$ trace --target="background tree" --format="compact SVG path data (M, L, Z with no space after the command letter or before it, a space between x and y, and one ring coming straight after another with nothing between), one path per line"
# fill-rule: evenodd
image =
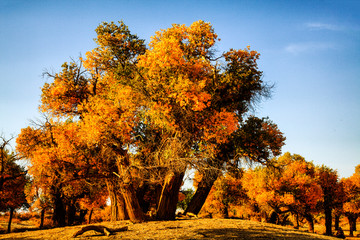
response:
M350 236L353 236L353 232L356 231L356 221L357 219L360 215L360 165L359 165L355 167L355 172L353 175L348 178L342 179L342 181L344 188L345 196L346 200L343 206L343 211L345 215L348 219L350 228Z
M22 207L27 206L26 197L24 192L24 188L28 181L25 169L17 164L16 162L18 159L16 155L8 150L8 146L12 138L8 139L7 140L4 136L0 136L0 211L10 211L9 217L7 233L11 232L11 224L13 215L15 210Z
M290 212L298 216L304 217L308 223L310 232L314 232L314 225L313 214L317 212L316 207L318 202L322 197L322 192L320 187L315 180L315 168L313 164L305 161L305 159L299 155L287 153L272 162L273 167L259 167L254 170L251 169L244 174L243 183L249 197L254 200L260 205L269 205L276 215L270 217L270 219L277 220L276 214L277 215Z
M340 207L345 199L344 198L345 193L342 185L339 180L337 172L330 168L323 165L316 168L316 179L322 190L323 196L319 202L320 208L324 211L325 219L326 235L332 235L332 215L333 209Z
M74 223L76 211L77 200L83 197L86 192L92 186L91 182L98 180L101 175L93 162L94 158L90 149L79 141L78 130L76 123L71 122L59 123L47 121L37 126L38 128L27 127L22 130L17 139L17 150L22 158L28 159L30 164L29 169L29 174L33 177L32 181L36 191L41 191L40 200L42 195L48 197L51 203L53 210L53 219L54 225L59 226L70 225Z

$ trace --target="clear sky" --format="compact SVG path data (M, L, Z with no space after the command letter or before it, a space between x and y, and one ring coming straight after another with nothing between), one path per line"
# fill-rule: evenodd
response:
M338 171L341 177L347 177L353 174L356 165L360 163L360 1L356 0L323 1L319 0L284 1L268 0L198 1L102 0L47 0L0 0L0 131L6 136L17 135L21 129L29 125L29 120L39 117L38 108L41 93L40 88L46 80L41 77L43 70L58 71L62 63L78 56L94 48L95 28L102 22L123 20L131 31L148 42L155 31L170 27L172 23L189 24L200 19L211 23L222 40L216 45L219 53L231 48L242 49L249 45L261 54L259 65L264 74L263 80L275 84L273 98L260 104L254 114L260 117L268 116L277 124L287 138L283 152L297 153L316 164L324 164Z

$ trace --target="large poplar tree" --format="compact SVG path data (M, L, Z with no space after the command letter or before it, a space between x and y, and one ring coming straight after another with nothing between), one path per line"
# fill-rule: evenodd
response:
M51 159L60 163L70 163L79 173L75 176L65 175L71 178L89 177L91 173L104 178L111 198L113 220L128 218L133 221L143 221L149 206L156 207L157 219L174 219L178 195L186 169L193 167L200 169L209 166L219 170L228 158L217 160L223 148L226 149L230 141L242 142L238 138L248 131L240 131L246 120L245 116L254 102L269 94L269 86L262 81L262 72L258 70L257 61L260 55L248 47L242 50L231 49L227 52L216 55L215 44L220 40L209 22L197 21L189 26L174 24L170 28L156 32L147 48L144 41L132 34L124 23L102 23L97 29L96 48L86 53L86 57L80 58L78 62L65 63L59 73L46 73L52 81L43 85L40 109L49 116L51 125L57 134L52 134L49 128L43 133L49 137L51 148L55 153ZM234 148L239 156L260 161L266 160L269 153L276 155L283 143L282 133L270 121L262 119L258 128L268 130L268 134L254 134L258 139L251 145L242 144L243 148ZM33 143L27 143L26 139L33 139L26 133L37 134L36 129L24 129L19 137L19 151L32 161L45 153L40 149L47 149L49 145L44 146L41 142L35 144L38 151L26 152ZM258 149L253 146L263 141L265 145ZM274 145L267 137L276 137ZM41 172L33 171L35 176ZM231 156L230 160L238 160ZM76 162L74 156L80 159ZM244 134L245 139L250 137Z

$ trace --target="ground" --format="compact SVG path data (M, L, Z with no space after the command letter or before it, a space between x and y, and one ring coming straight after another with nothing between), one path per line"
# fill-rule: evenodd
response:
M319 239L338 239L318 234L313 234L287 227L270 224L238 219L189 219L187 220L165 221L155 221L138 224L132 224L128 221L122 221L113 223L109 222L104 222L100 224L110 228L115 228L124 226L128 226L128 231L122 232L118 232L108 237L102 235L94 231L89 231L75 238L71 236L85 225L43 230L31 231L7 234L0 234L0 239L10 239L15 240L26 239L30 240L61 239L87 239L91 240L110 239L251 239L274 239L278 240L285 239L308 240Z

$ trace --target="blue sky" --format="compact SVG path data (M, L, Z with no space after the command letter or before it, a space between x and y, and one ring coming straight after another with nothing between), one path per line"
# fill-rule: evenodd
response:
M316 164L324 164L339 171L340 177L348 177L353 173L356 165L360 163L360 1L322 1L318 0L288 1L246 0L230 1L153 1L69 0L55 1L35 0L31 1L9 0L0 0L0 131L7 136L18 134L21 129L29 125L29 120L39 117L38 108L41 93L40 88L46 80L41 77L43 70L58 71L62 63L78 56L94 48L95 28L102 22L123 20L130 30L148 42L155 31L170 27L172 23L189 24L200 19L211 23L222 40L216 45L219 53L231 48L242 49L249 45L261 54L259 65L264 74L263 80L275 84L272 98L260 104L254 113L260 117L268 116L277 124L287 138L283 152L287 151L299 154Z

